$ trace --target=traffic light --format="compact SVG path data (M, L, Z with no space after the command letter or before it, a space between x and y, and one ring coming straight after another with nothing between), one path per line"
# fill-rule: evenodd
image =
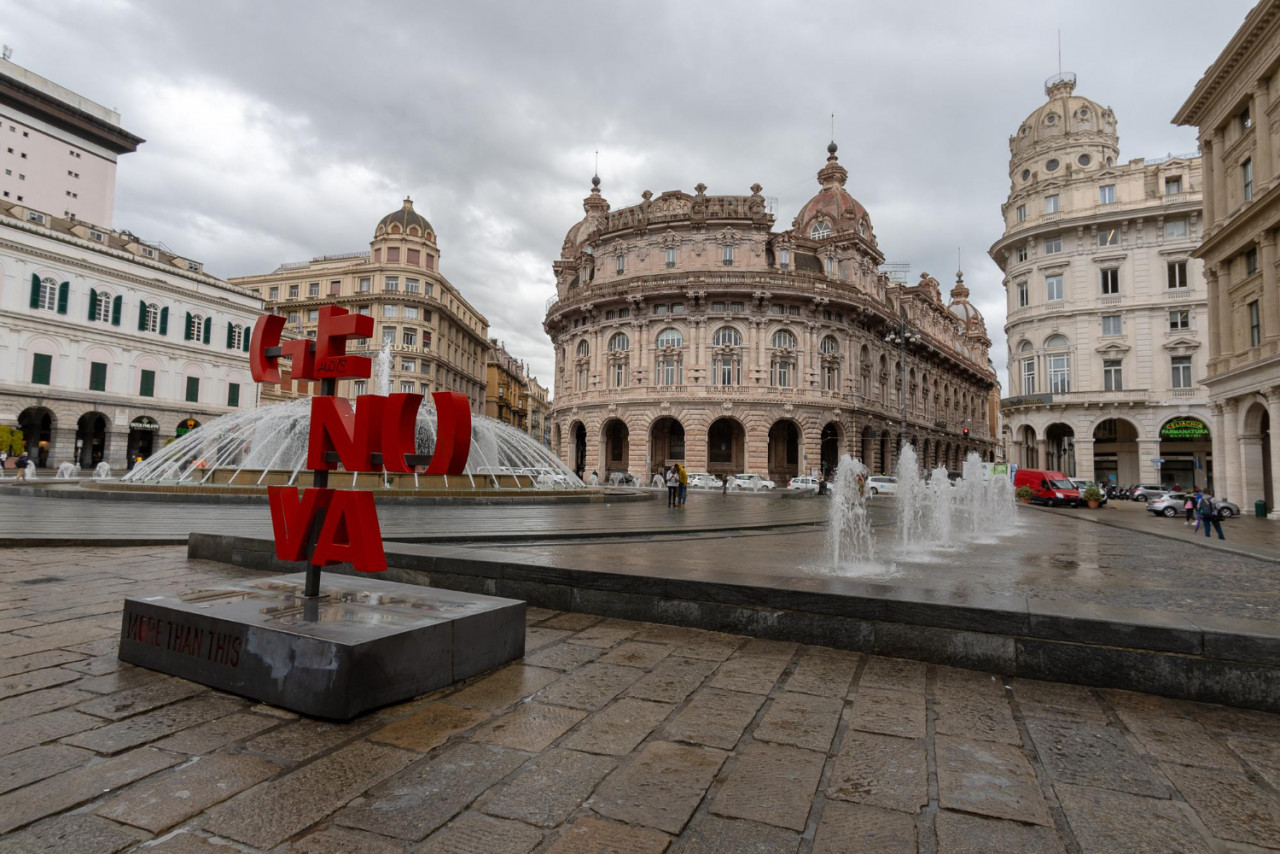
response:
M967 426L962 429L962 435L964 438L968 438L970 434L969 428Z

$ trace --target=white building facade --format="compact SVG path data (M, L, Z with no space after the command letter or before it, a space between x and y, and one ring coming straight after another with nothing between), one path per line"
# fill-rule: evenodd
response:
M1140 482L1203 486L1212 481L1212 418L1203 381L1208 353L1208 304L1202 262L1192 257L1201 237L1202 162L1198 154L1120 163L1116 118L1110 109L1074 94L1075 75L1052 77L1045 86L1049 100L1030 115L1010 140L1010 194L1003 208L1005 231L989 252L1004 273L1007 297L1008 387L1001 408L1006 453L1011 462L1122 486Z
M26 449L37 466L54 468L68 461L86 470L106 461L117 474L162 447L166 442L223 413L257 405L258 391L247 369L250 332L263 302L256 296L204 272L202 264L111 227L115 162L101 153L111 144L123 153L141 141L118 127L118 115L6 61L0 68L0 149L14 148L13 157L6 152L4 194L0 201L0 424L21 429ZM57 155L97 165L53 169L49 158ZM73 199L67 180L95 188ZM15 164L48 161L39 169ZM88 208L70 203L95 200Z

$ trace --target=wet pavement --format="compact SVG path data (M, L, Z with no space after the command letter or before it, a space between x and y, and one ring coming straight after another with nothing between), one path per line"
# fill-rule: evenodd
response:
M233 852L820 852L1238 852L1280 849L1280 716L1124 692L1038 682L790 643L536 609L530 611L526 658L470 682L339 725L310 720L115 660L122 597L163 588L185 590L254 573L186 558L181 547L103 549L51 548L0 551L0 852L64 851ZM1123 531L1076 522L1102 532L1091 549L1111 553Z

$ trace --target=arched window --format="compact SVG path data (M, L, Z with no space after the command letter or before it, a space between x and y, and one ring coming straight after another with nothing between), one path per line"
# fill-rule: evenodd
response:
M244 326L235 324L229 327L227 346L230 349L238 350L243 349L244 339Z
M833 255L826 258L826 276L834 276L836 272L836 260Z
M56 281L50 277L45 277L39 281L38 299L37 308L57 311L58 295L58 286Z
M1033 345L1028 341L1023 341L1019 348L1021 367L1021 386L1023 395L1030 395L1036 393L1036 369Z
M1064 335L1052 335L1045 342L1050 393L1061 394L1069 393L1070 389L1069 341Z
M608 343L608 350L612 352L620 352L629 350L629 337L624 333L618 332L611 337Z
M657 346L660 348L673 347L677 348L683 346L683 337L681 332L673 327L669 327L662 330L657 337Z
M589 344L585 338L577 344L577 355L580 357L585 357L589 356L590 352Z
M825 336L820 343L820 353L824 355L839 353L839 345L836 339L832 336Z
M158 331L159 327L160 309L157 303L143 303L142 310L141 330L154 333Z
M736 347L741 346L742 340L741 333L735 328L729 326L725 326L717 330L713 337L713 346L731 346Z
M611 375L612 383L614 388L623 388L627 386L628 372L628 365L626 361L619 359L612 363L611 368Z
M789 331L784 329L776 331L772 337L772 347L776 349L794 349L796 346L796 337Z
M810 235L813 240L822 240L831 236L832 228L830 224L819 220L812 225Z
M91 289L90 320L106 323L110 323L112 318L112 296L107 292Z
M199 314L190 314L189 317L187 340L194 340L198 341L202 339L205 320L203 316Z

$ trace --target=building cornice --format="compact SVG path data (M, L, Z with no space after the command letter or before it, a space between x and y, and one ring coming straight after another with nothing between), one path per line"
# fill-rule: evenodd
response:
M1280 12L1280 0L1261 0L1246 16L1240 27L1220 54L1206 70L1172 120L1175 125L1204 126L1208 107L1218 94L1228 87L1239 70L1268 28L1274 25Z
M1261 232L1271 230L1280 218L1280 190L1273 186L1261 194L1240 211L1232 216L1204 237L1192 256L1212 263L1221 259L1231 257L1247 248Z
M33 115L46 122L72 134L80 136L117 154L132 153L146 140L114 125L12 78L5 75L0 75L0 103Z

